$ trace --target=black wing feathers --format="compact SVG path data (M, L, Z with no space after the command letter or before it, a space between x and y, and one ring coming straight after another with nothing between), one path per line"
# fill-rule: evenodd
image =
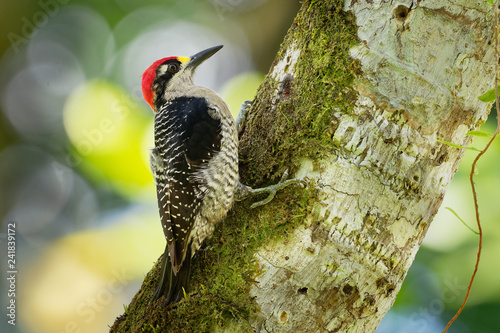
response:
M165 163L163 169L156 171L158 201L161 219L174 274L178 273L181 267L190 233L203 198L203 191L204 185L198 177L193 177L194 173L205 165L220 150L221 138L221 127L220 120L212 118L209 113L209 107L204 98L190 98L180 97L165 104L156 115L155 122L155 149Z
M213 153L220 150L220 145L221 137L219 128L220 122L208 116L210 119L204 119L193 126L192 130L192 134L187 142L187 146L186 157L189 163L197 166L209 160Z

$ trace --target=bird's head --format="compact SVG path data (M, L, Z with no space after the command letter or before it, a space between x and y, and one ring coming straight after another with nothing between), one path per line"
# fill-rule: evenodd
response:
M222 44L202 51L190 57L168 57L156 61L142 74L142 90L144 98L156 114L157 110L154 105L161 98L168 100L170 95L172 97L183 95L194 84L192 79L196 68L203 62L222 48Z

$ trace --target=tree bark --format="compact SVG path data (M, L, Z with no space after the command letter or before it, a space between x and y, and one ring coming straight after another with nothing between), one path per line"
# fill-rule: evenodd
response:
M369 332L373 332L392 305L410 266L463 155L463 151L437 142L443 140L466 146L472 141L465 133L479 127L486 119L490 107L476 98L494 86L494 61L492 7L485 1L355 1L305 1L286 37L268 75L262 84L246 119L240 141L241 174L243 182L254 186L277 179L287 167L310 183L306 189L288 188L267 206L251 211L247 202L237 204L202 252L194 258L192 284L188 299L168 309L150 300L160 273L157 266L152 269L126 312L116 320L111 332L148 331Z

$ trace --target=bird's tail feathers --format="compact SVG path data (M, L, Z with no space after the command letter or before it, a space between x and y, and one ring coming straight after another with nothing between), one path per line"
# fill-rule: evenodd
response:
M181 267L177 275L174 274L167 245L164 252L161 267L162 273L156 290L153 297L154 300L164 296L166 297L165 305L178 302L184 297L184 294L187 290L190 278L191 254L191 248L188 244L186 251L186 255Z

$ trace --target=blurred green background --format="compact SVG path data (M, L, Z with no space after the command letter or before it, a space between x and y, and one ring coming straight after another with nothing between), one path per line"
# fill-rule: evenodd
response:
M105 332L139 288L144 276L165 247L158 216L154 186L148 165L149 148L153 146L152 136L153 114L141 96L140 75L154 60L171 55L189 56L207 47L224 44L224 49L198 70L196 82L218 91L236 113L242 100L252 99L300 5L296 0L195 0L171 1L23 0L0 3L0 53L0 216L2 223L2 254L6 249L6 223L16 222L17 251L16 326L8 325L6 315L0 322L0 332ZM468 180L470 165L475 153L468 152L446 196L443 206L432 225L393 309L384 319L377 332L440 332L462 301L474 263L478 238L463 226L445 207L451 207L473 226L474 215ZM480 163L477 181L485 237L481 265L468 306L450 332L498 332L500 325L500 239L499 160L500 144L498 139L492 150ZM6 259L2 261L1 306L7 314ZM481 129L493 133L495 120L493 116ZM482 149L486 140L477 138L474 145Z

